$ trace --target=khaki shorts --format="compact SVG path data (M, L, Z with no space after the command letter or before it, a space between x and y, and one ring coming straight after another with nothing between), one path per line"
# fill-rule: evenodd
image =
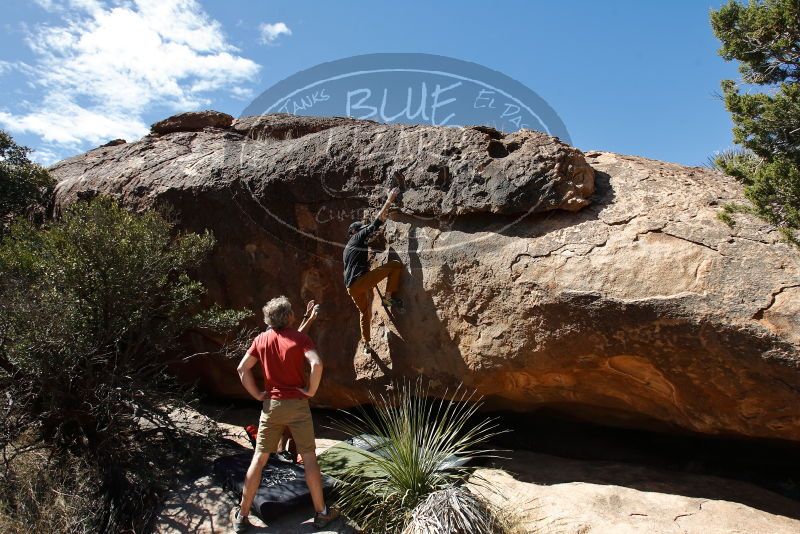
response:
M296 444L298 454L314 452L316 448L312 417L307 399L267 399L263 403L259 424L256 448L256 453L272 453L277 451L277 447L286 427L288 427Z

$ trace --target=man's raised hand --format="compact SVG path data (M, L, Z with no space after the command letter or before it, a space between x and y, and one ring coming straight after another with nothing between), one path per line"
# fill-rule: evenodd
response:
M307 304L306 312L305 317L309 320L313 320L317 318L318 312L316 305L314 300L310 300Z
M400 191L398 187L393 187L388 193L388 200L390 201L394 201L398 195Z

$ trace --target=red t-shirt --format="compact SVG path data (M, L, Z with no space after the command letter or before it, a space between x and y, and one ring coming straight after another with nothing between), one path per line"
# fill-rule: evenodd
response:
M265 380L265 388L271 399L299 399L306 398L297 388L305 388L305 352L316 349L312 341L306 334L293 329L283 329L279 331L270 329L255 338L248 351L252 357L258 358L262 366Z

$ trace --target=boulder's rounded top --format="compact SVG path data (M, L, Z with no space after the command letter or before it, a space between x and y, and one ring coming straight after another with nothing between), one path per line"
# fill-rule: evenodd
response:
M104 148L122 145L127 143L126 139L117 138L99 146L98 148Z
M207 127L226 129L232 126L234 119L232 116L221 112L210 110L205 111L187 112L171 116L161 121L154 123L151 127L151 133L161 135L175 132L196 131L200 131Z
M263 139L267 138L281 140L298 138L342 125L365 124L375 125L373 121L360 120L347 117L329 117L301 116L282 113L241 117L234 122L232 128L243 135L255 139Z

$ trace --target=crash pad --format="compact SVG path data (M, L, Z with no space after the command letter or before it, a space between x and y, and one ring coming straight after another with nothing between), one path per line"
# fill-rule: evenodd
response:
M362 475L369 478L378 478L386 475L383 471L368 460L377 456L387 457L382 445L384 438L369 434L361 434L339 443L331 447L318 456L318 460L323 473L335 478L339 478L346 468L356 466L365 463L369 463ZM451 455L444 459L437 470L442 471L464 466L468 462L467 458Z
M361 472L361 475L368 478L377 478L385 476L385 472L367 460L378 458L377 455L367 450L352 445L346 442L340 442L321 453L318 457L318 462L323 473L334 478L339 479L346 470L363 464L368 463Z
M306 484L304 470L302 466L280 460L275 457L271 456L262 474L262 480L253 502L252 510L257 516L265 521L279 517L295 507L311 503L310 493ZM243 490L245 475L252 459L252 453L241 453L218 458L214 461L213 468L214 477L224 489L235 491L239 493ZM323 474L323 489L327 492L334 486L334 480L330 477Z
M387 456L382 449L382 444L386 439L372 434L360 434L349 439L345 442L358 448L373 452L380 456ZM465 466L470 459L455 455L450 455L444 459L437 470L446 470Z

